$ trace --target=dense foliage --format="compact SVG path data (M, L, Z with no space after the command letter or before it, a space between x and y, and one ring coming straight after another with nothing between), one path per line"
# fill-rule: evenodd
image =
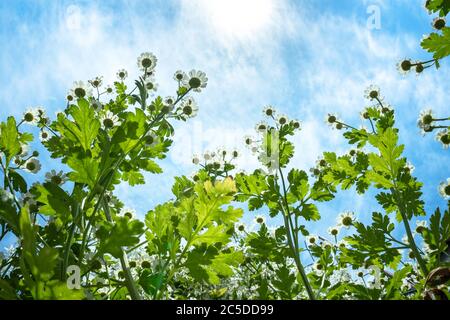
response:
M188 121L199 110L192 95L206 88L208 79L202 71L177 71L174 76L178 88L173 98L156 96L155 68L158 60L152 53L144 53L137 59L141 74L130 91L125 84L127 71L119 69L114 86L103 86L103 79L98 77L87 82L75 82L67 97L67 107L52 120L41 107L27 110L21 119L11 117L0 123L0 163L3 185L0 191L0 243L12 239L16 243L0 256L0 299L448 299L450 274L450 202L431 213L426 212L422 194L422 182L418 181L399 141L401 133L396 126L395 111L383 98L379 88L372 86L367 89L366 98L374 103L360 112L366 126L358 127L330 113L325 121L333 130L339 130L349 146L347 153L325 152L312 169L298 168L291 161L296 151L291 138L301 130L301 122L280 114L270 105L262 112L266 120L257 123L255 136L244 137L243 142L257 157L260 165L251 173L242 172L237 166L238 151L220 150L193 157L198 169L192 176L176 177L172 188L173 198L148 211L143 222L117 197L116 186L126 183L132 186L145 183L144 172L163 173L158 162L166 157L174 136L173 121ZM311 234L307 227L321 219L319 203L332 203L337 193L352 189L368 197L375 195L380 211L357 213L372 217L370 224L361 223L354 212L345 212L338 215L336 224L320 235ZM432 22L437 31L422 41L422 47L433 54L433 59L425 62L401 61L398 67L404 73L414 69L420 73L450 54L450 34L444 20L450 9L446 0L430 0L425 7L440 16ZM29 150L34 135L27 131L27 125L37 126L42 144L55 161L60 161L68 172L50 170L43 181L29 185L29 176L42 170L38 152ZM418 125L425 132L438 131L436 138L446 149L450 143L448 118L437 118L428 109L420 115ZM450 200L450 178L437 187L443 199ZM269 215L255 215L253 226L242 223L244 214L253 215L255 211ZM341 235L343 228L351 230L346 237Z

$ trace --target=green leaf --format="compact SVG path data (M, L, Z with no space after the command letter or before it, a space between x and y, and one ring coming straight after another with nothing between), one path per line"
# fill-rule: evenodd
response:
M41 185L39 183L35 188L35 192L37 195L36 199L41 205L39 208L39 212L46 215L55 216L60 217L62 221L66 221L69 217L71 212L72 199L70 197L65 191L55 184L50 182L47 182Z
M131 220L126 217L118 217L115 223L112 223L104 221L100 226L96 233L96 234L100 241L99 248L99 253L108 253L112 255L116 258L120 258L122 253L121 247L133 246L139 243L139 237L144 233L144 225L141 221L135 220Z
M290 192L298 199L296 200L301 200L305 198L309 190L308 176L305 171L296 169L292 169L288 174L287 178L290 184Z
M75 122L70 128L72 132L77 138L80 144L85 151L87 151L91 149L93 141L95 140L98 134L100 127L100 123L95 114L94 110L85 99L78 99L78 107L74 107L70 109L73 118Z
M128 182L130 186L134 186L140 184L145 184L145 180L143 175L139 171L135 171L131 170L133 171L123 172L122 177L123 180Z
M69 173L68 175L73 182L84 183L88 185L92 188L95 186L97 174L98 174L99 166L98 161L92 158L88 157L83 157L79 158L75 156L76 157L70 157L67 162L68 166L75 171Z
M433 59L441 59L447 57L450 53L450 27L446 27L442 29L442 34L435 33L431 33L428 37L423 40L421 44L424 49L433 54Z
M20 145L18 132L16 126L16 122L14 117L8 117L6 124L3 121L0 125L0 150L4 152L6 160L6 164L9 164L12 158L19 153L21 149L21 145Z

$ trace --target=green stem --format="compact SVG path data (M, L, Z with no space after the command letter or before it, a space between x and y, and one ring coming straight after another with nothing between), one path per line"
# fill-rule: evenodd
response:
M283 193L283 197L285 204L285 208L282 206L284 222L287 233L288 239L288 243L290 247L293 254L294 260L308 294L310 300L315 300L316 298L309 281L304 268L301 262L299 254L298 238L294 236L297 231L298 234L298 230L293 230L292 220L290 219L291 215L287 199L286 187L285 182L284 176L281 168L278 168L280 176L282 183ZM293 235L296 240L293 240Z
M135 300L142 300L142 299L138 291L130 270L129 268L127 256L123 249L124 248L120 248L121 253L120 258L121 266L125 276L126 284L128 290L132 299ZM102 202L103 202L103 206L107 220L112 223L113 221L112 216L111 216L107 202L103 199Z

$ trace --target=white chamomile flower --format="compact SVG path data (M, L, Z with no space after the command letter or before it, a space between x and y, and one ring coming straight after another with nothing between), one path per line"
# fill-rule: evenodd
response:
M405 75L409 73L411 70L413 66L413 62L409 59L407 59L405 58L397 64L397 69L401 75Z
M25 144L21 144L20 146L20 150L18 156L19 157L23 158L27 156L28 156L30 149L29 145Z
M441 143L442 143L444 149L448 149L450 145L450 133L448 129L444 129L444 130L439 131L436 136L436 140Z
M55 170L51 170L51 171L46 173L45 176L46 177L46 181L51 182L57 185L63 185L68 179L67 175L62 171L56 172Z
M159 138L154 132L150 131L149 131L144 138L145 144L147 146L156 146L154 145L158 144Z
M25 192L27 193L22 194L20 201L19 201L22 206L28 205L31 206L35 206L37 203L35 199L34 195L29 192Z
M97 88L101 87L101 86L103 82L103 78L102 76L98 76L93 79L88 81L90 83L92 87Z
M171 112L174 108L174 107L176 100L175 98L171 96L166 96L163 101L164 105L168 108L168 112Z
M333 226L328 228L328 233L332 236L336 237L339 233L340 231L340 227L338 226Z
M298 120L295 119L291 121L291 123L295 130L296 129L301 130L301 128L302 122Z
M437 30L442 30L446 25L446 21L444 17L436 17L433 21L432 23L432 27Z
M417 121L417 124L418 126L424 133L432 130L433 116L433 111L430 109L425 109L427 110L422 110Z
M174 80L179 82L180 83L184 83L188 81L188 77L186 73L180 70L177 70L174 74L173 78Z
M339 125L340 125L340 121L338 119L338 115L328 113L325 118L325 123L330 126L330 127L334 129L335 128Z
M254 222L256 222L258 224L264 224L265 222L265 217L261 215L257 215L254 220Z
M380 94L380 89L379 87L374 85L370 85L365 91L365 98L366 98L372 101L374 100L381 101L382 99L382 98Z
M107 85L105 89L105 91L108 95L112 94L114 89L113 88L111 85Z
M287 116L283 114L279 115L278 114L277 121L281 126L287 124L289 120Z
M116 74L119 80L123 81L124 80L128 77L128 73L125 69L121 69L119 70L118 70Z
M148 92L156 92L158 88L158 84L156 82L154 78L150 77L145 79L145 85Z
M13 200L13 196L9 191L4 189L0 189L0 200L3 202L8 202Z
M195 101L192 97L187 97L189 98L184 99L181 105L181 107L183 114L184 115L189 118L192 118L196 116L198 112L198 107Z
M24 169L29 172L35 174L41 169L41 165L38 159L36 158L30 158L29 161L28 159L24 165Z
M86 99L90 97L92 97L92 89L88 86L82 81L75 81L73 84L72 88L69 92L69 95L73 97L81 98L85 98Z
M338 216L337 221L338 225L343 227L348 228L353 225L353 222L357 220L356 219L354 213L349 211L347 211L342 213Z
M101 124L102 126L105 130L113 128L114 126L118 126L120 124L120 120L118 116L114 114L110 111L106 111L100 118Z
M450 199L450 178L448 178L446 182L442 182L439 186L439 192L443 198L447 200Z
M153 70L156 67L157 59L155 55L149 52L144 52L139 56L137 60L137 64L139 69L144 72L149 70Z
M270 105L264 108L263 113L264 115L270 117L274 116L276 111L274 107Z
M92 103L92 106L96 112L98 112L103 109L103 105L102 104L99 100L95 99Z
M249 147L253 144L254 140L255 139L251 136L247 135L244 138L244 142L247 147Z
M245 232L246 228L246 226L242 223L240 223L235 226L237 227L235 227L237 231L241 233Z
M51 135L49 131L45 129L42 129L39 134L39 139L40 137L41 142L47 142L51 137Z
M135 219L136 217L136 212L135 210L130 208L125 207L121 209L120 214L120 215L125 217L129 219Z
M412 163L408 161L405 165L404 170L410 174L412 174L414 172L415 168L415 167Z
M426 229L427 229L427 221L423 220L417 220L416 223L416 227L415 231L420 234L421 233Z
M198 165L200 163L200 159L198 155L194 155L192 158L192 163L196 165Z
M310 235L306 237L306 242L307 246L313 246L318 245L319 240L318 236L314 235Z
M23 117L23 121L28 124L32 125L36 125L38 123L39 119L39 117L38 112L36 108L29 108L24 112Z
M324 272L324 268L323 264L322 264L318 261L316 261L313 265L313 270L316 274L317 275L322 276Z
M258 123L257 123L255 127L255 129L257 132L262 133L266 132L268 130L268 126L267 122L263 121L262 121Z
M200 92L203 87L204 89L207 85L208 78L206 77L206 73L196 70L191 70L189 73L188 77L184 82L184 86L188 88L191 88L193 91Z

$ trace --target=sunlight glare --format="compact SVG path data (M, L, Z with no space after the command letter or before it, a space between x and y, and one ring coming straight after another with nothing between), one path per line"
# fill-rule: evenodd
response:
M269 24L272 17L273 9L273 0L206 0L203 2L206 12L211 19L214 26L221 32L227 35L242 37L248 36L259 31Z

